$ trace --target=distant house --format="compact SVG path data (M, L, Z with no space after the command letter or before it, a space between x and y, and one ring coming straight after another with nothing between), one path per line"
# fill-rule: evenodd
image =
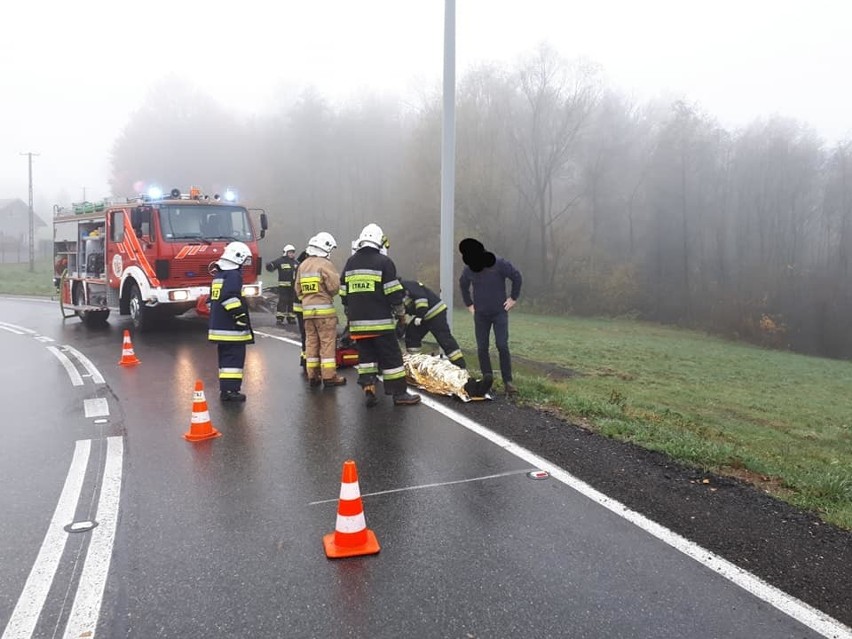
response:
M9 262L29 262L29 208L26 202L19 199L0 199L0 263ZM43 257L48 254L50 241L45 242L45 230L48 226L35 212L33 216L34 240L34 249L37 257Z

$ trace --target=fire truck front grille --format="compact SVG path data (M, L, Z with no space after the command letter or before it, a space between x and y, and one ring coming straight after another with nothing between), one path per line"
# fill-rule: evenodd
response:
M215 256L211 254L210 256L199 257L193 256L183 258L172 261L168 280L171 285L176 286L189 286L206 284L210 277L208 271L208 267L210 262L214 261Z

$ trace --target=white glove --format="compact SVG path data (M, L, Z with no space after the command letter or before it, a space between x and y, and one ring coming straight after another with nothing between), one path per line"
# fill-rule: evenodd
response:
M417 317L413 320L413 324L416 326L420 326L422 319L421 317Z

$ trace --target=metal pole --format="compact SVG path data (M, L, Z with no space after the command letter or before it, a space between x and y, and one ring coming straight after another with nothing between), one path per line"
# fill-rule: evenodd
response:
M453 266L454 248L454 201L455 179L455 0L445 0L443 88L442 144L441 165L441 197L440 260L440 285L441 297L448 307L447 319L452 329L454 288Z
M32 157L40 154L30 152L20 154L28 156L28 165L29 185L28 190L29 196L29 200L28 204L29 208L28 233L29 265L29 272L34 272L34 222L33 199L32 166Z

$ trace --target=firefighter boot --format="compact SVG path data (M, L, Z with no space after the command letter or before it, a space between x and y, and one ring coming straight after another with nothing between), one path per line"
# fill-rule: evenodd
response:
M333 387L345 385L347 383L347 379L339 375L335 375L334 377L322 380L323 385L326 387Z
M410 393L406 391L402 393L394 394L393 399L394 405L416 405L421 401L421 397L418 395Z
M378 399L376 395L375 385L371 384L363 387L366 398L365 405L368 407L375 407L378 403Z
M226 390L220 392L220 397L221 401L226 402L242 402L246 401L246 395L239 391L233 390Z

